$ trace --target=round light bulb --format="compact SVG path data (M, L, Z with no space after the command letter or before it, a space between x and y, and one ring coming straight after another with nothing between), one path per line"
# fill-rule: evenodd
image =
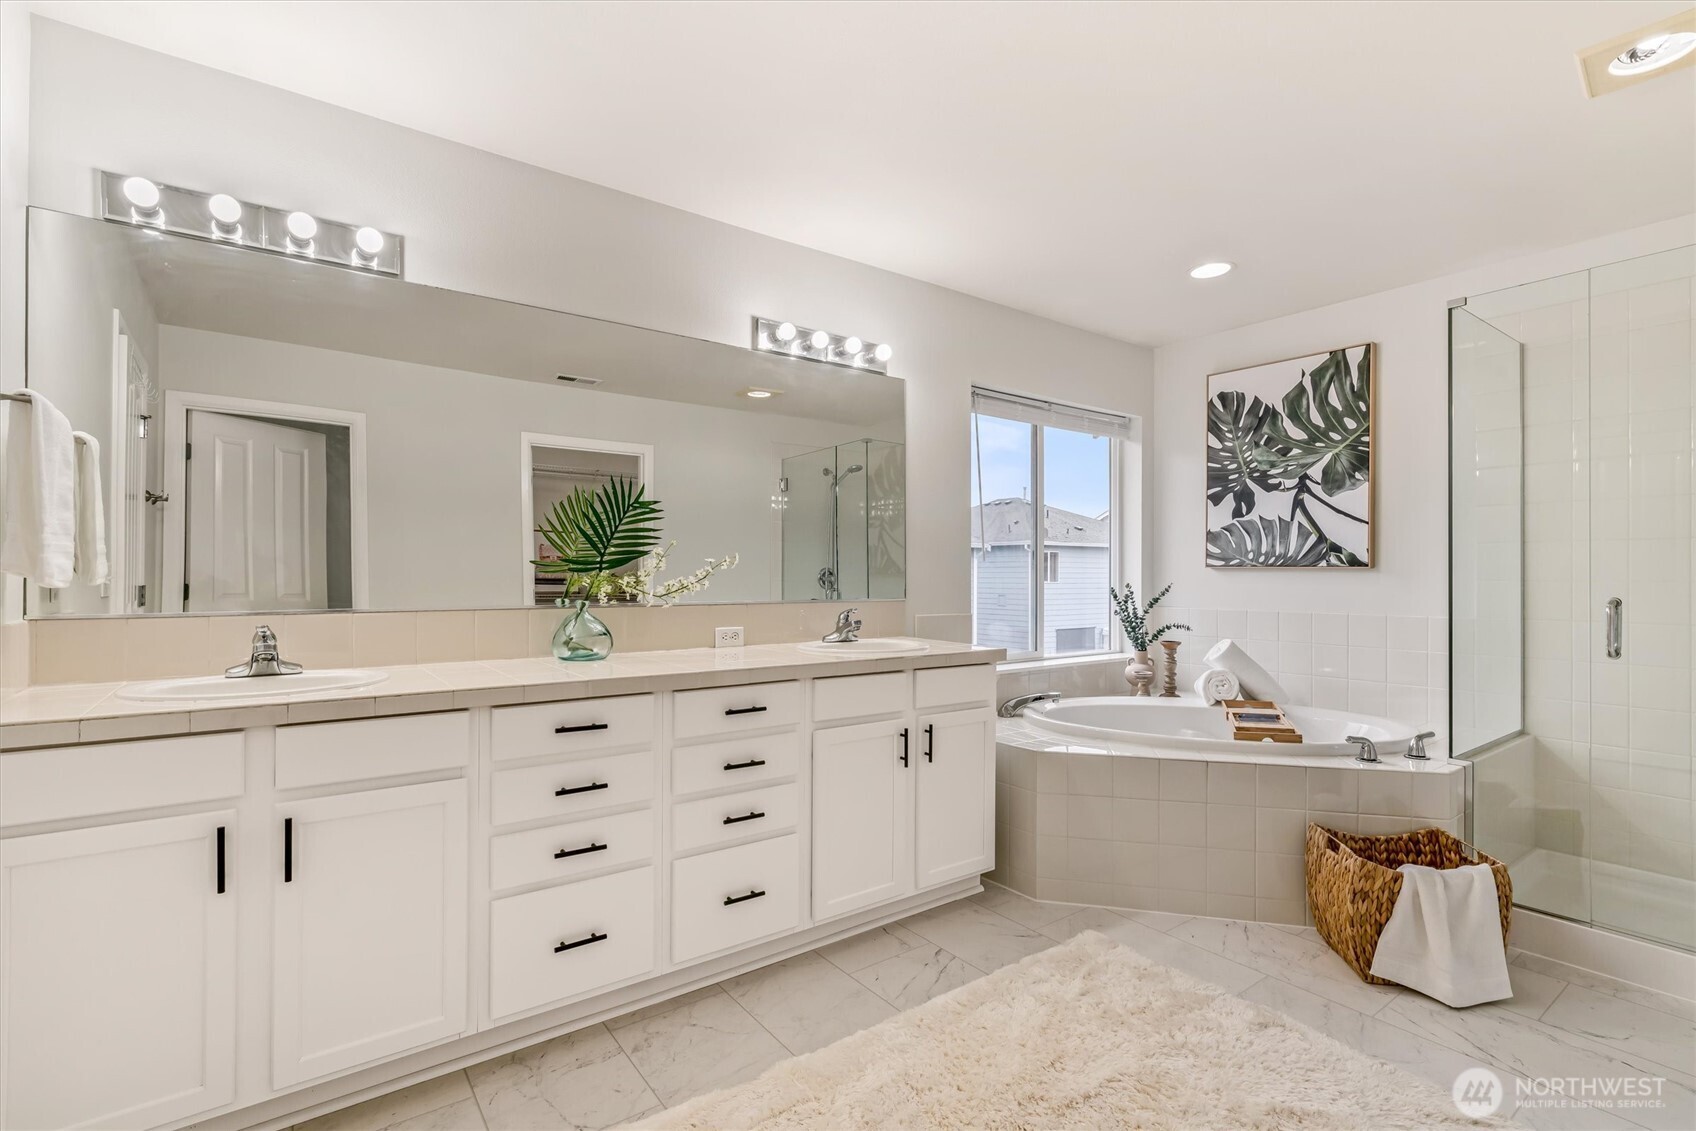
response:
M296 211L288 215L286 222L287 229L291 239L302 244L310 242L316 234L318 225L314 217L304 212Z
M122 190L125 197L137 210L145 213L157 210L161 199L159 187L153 182L141 177L129 177L122 183Z
M786 343L794 340L797 334L797 327L792 322L783 322L774 330L774 336L777 341Z
M1234 265L1228 262L1210 262L1199 265L1190 271L1190 277L1197 279L1209 279L1222 276L1232 270Z
M844 353L852 355L857 355L863 351L863 342L857 336L850 336L843 343L843 349Z
M365 226L358 229L355 235L355 242L358 250L366 256L373 258L379 254L385 245L385 238L382 232L370 226Z
M222 225L234 225L240 221L242 214L242 205L232 196L220 193L210 197L208 201L208 209L214 220Z
M816 330L811 335L809 340L812 348L816 350L822 350L828 347L830 340L830 336L826 331L820 330Z
M884 343L876 346L873 352L873 355L877 361L887 363L891 358L893 354L893 349L889 344Z

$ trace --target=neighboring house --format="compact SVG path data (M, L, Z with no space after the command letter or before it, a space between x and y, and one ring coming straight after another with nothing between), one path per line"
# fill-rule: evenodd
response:
M1093 518L1051 506L1045 508L1043 538L1044 654L1098 651L1110 647L1108 589L1111 577L1108 522L1105 516ZM1005 497L971 509L971 536L974 576L976 643L1017 652L1031 652L1029 637L1032 595L1032 547L1035 537L1030 500Z

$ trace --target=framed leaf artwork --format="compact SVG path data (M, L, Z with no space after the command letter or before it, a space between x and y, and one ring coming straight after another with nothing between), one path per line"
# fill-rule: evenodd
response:
M1373 564L1374 375L1375 345L1368 343L1208 376L1206 456L1206 564L1211 567L1370 568Z

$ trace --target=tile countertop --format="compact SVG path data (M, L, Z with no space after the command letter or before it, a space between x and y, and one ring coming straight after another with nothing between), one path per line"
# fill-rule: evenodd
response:
M847 675L1000 662L1004 650L930 640L925 653L841 658L804 651L796 644L766 644L737 649L702 648L615 654L603 661L563 663L546 657L369 668L387 676L378 684L358 688L245 699L138 701L119 697L123 689L151 682L41 685L20 690L0 699L0 750L196 733L266 726L729 685L804 677Z

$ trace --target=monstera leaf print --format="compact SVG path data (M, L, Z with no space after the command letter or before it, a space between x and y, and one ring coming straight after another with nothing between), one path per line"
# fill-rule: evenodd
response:
M1320 489L1332 498L1366 483L1370 472L1370 351L1364 352L1357 372L1351 370L1345 351L1336 350L1291 388L1283 399L1283 416L1273 413L1265 425L1271 442L1264 450L1264 459L1282 478L1294 480L1318 468Z
M1278 489L1277 472L1266 464L1266 446L1272 439L1271 426L1278 418L1277 411L1258 397L1250 399L1240 392L1228 391L1215 396L1208 405L1207 494L1209 504L1220 505L1227 497L1232 500L1232 519L1240 519L1253 512L1256 502L1254 487L1269 491Z
M1329 541L1305 527L1284 518L1275 519L1263 517L1234 521L1226 527L1207 532L1207 564L1225 566L1320 566L1329 564Z

